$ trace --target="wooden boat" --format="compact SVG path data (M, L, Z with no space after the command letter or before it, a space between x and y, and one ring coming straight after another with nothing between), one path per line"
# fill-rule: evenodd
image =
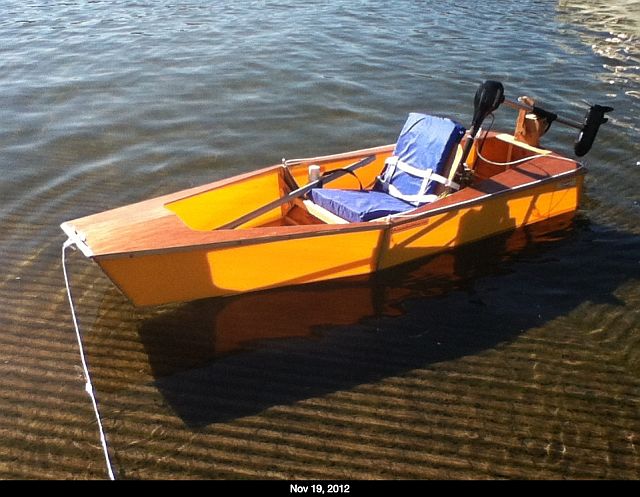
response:
M452 170L455 164L467 164L467 184L456 191L450 191L449 184L441 185L435 200L371 220L349 222L310 201L307 194L322 181L308 178L319 169L324 173L323 189L359 191L358 181L368 189L374 188L397 144L392 144L310 159L288 161L259 170L63 223L61 228L84 255L92 259L135 306L148 306L235 294L264 289L362 275L386 269L526 225L575 212L579 206L585 170L580 163L506 133L483 132L481 142L479 126L473 126L446 160ZM353 174L341 174L344 167L353 164Z

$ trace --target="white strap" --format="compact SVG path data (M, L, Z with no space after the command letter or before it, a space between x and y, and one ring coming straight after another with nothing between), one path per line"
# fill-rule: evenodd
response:
M395 172L397 161L397 157L393 156L386 159L385 163L385 167L381 176L378 176L378 180L381 181L385 185L389 184L392 177Z
M457 190L460 188L460 185L434 172L433 169L427 169L425 170L417 168L401 160L396 155L388 158L385 163L387 166L387 170L384 175L384 179L389 178L392 174L388 174L388 170L390 169L394 171L396 167L401 170L411 175L429 180L434 180L447 187L451 187ZM388 167L392 165L392 169Z
M450 187L457 190L461 187L458 184L436 173L431 169L423 170L410 165L402 161L396 156L391 156L385 162L385 169L383 175L378 177L378 179L384 191L397 198L417 206L424 203L429 203L438 199L438 195L425 193L433 179L446 187ZM403 193L390 182L397 168L409 174L423 179L418 193L412 195Z
M399 199L415 205L432 202L438 199L438 196L434 194L420 194L412 195L404 194L393 185L389 184L390 185L385 185L389 194Z

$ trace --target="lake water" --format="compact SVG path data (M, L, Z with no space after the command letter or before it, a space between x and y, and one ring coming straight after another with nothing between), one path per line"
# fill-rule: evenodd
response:
M61 270L62 221L290 159L393 143L409 111L446 114L468 125L476 86L484 79L501 79L510 98L526 94L565 117L581 121L589 101L615 107L586 160L589 171L583 205L576 222L548 227L554 233L516 233L374 278L136 311L93 265L76 253L69 258L71 282L115 470L119 478L330 478L334 479L523 478L640 478L640 1L522 1L518 2L308 1L5 1L0 4L0 478L102 478L106 475L92 411L84 387ZM555 124L542 143L570 156L577 131ZM496 114L496 126L511 131L516 113L506 108Z

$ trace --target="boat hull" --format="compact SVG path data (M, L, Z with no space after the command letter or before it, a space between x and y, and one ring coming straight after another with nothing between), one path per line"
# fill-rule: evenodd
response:
M382 242L383 230L371 230L290 238L215 248L203 248L184 251L123 257L96 258L96 262L125 295L137 306L149 306L172 302L230 295L287 285L295 285L370 273L375 270L376 253Z
M370 274L555 217L575 213L580 203L584 172L580 164L539 149L534 149L493 134L485 153L501 159L519 157L513 150L536 157L521 166L496 170L488 163L477 169L478 181L470 186L404 216L364 223L329 224L307 218L298 224L290 219L303 214L299 207L291 205L261 217L260 223L235 229L216 229L216 224L227 222L234 211L229 204L245 191L249 192L255 207L287 192L281 181L282 166L274 166L235 179L225 180L202 187L63 223L62 228L87 256L92 258L120 290L137 306L149 306L250 292L266 289ZM375 152L377 160L360 175L370 181L394 147L386 146L328 157L319 162L330 170ZM290 170L298 182L303 181L309 161L304 161ZM216 218L216 194L225 197L225 213ZM264 191L265 198L254 199ZM251 189L253 179L258 187Z
M151 306L172 302L224 296L282 286L303 284L367 274L433 255L459 246L575 211L578 206L582 177L578 176L571 181L554 182L484 200L473 205L455 208L395 227L383 226L349 232L327 233L221 247L196 249L153 254L101 257L95 259L102 269L136 306Z

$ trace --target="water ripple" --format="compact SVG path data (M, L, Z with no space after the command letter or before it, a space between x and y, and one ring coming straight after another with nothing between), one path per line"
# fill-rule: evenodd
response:
M439 286L414 267L378 285L312 289L315 298L334 302L320 326L312 318L297 340L267 341L248 352L220 359L210 350L238 340L238 325L272 301L265 323L304 328L304 321L283 323L272 311L294 305L313 318L303 299L277 293L161 310L134 311L93 267L75 260L72 273L110 438L123 476L143 478L233 477L330 478L637 477L639 329L640 143L640 1L419 2L258 0L247 2L97 0L52 2L5 0L0 6L0 221L0 343L0 372L5 380L0 390L0 475L6 478L101 478L101 462L75 361L59 264L60 221L279 162L282 157L310 156L393 142L409 111L447 114L466 124L470 121L475 88L482 79L502 79L511 98L526 94L567 117L581 120L588 101L616 107L588 159L589 172L582 216L569 239L514 259L473 253L485 263L465 277ZM570 155L576 132L554 124L544 142ZM515 113L505 109L496 115L496 126L512 129ZM226 336L220 324L212 334L212 320L231 327ZM362 307L361 321L344 317ZM382 316L371 309L386 304Z

